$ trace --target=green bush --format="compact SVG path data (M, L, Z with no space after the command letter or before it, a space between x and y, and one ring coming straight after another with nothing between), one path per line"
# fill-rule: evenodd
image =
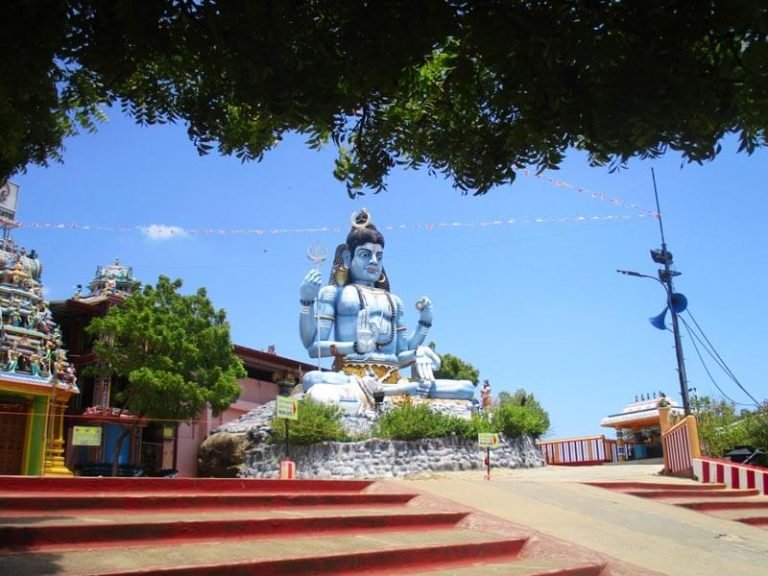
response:
M515 438L520 436L529 435L537 438L546 433L550 425L548 414L535 402L528 402L523 405L512 401L499 403L491 412L490 423L493 432L500 432L509 438Z
M744 418L744 426L750 445L768 452L768 402L764 402L756 411L749 414Z
M706 456L721 458L730 450L739 445L749 445L750 441L743 421L737 413L733 404L727 401L712 399L705 396L694 402L694 406L697 416L697 421L702 453Z
M468 420L431 411L427 405L404 402L404 403L382 414L378 421L374 424L371 436L399 440L410 440L443 437L454 435L465 438L477 437L477 430L472 420Z
M339 406L335 405L317 403L309 398L304 398L298 402L298 419L289 421L289 431L290 443L298 445L307 445L325 441L337 441L341 442L349 440L348 436L343 427L342 422L343 411ZM272 441L277 443L285 441L285 424L283 419L273 418L272 423Z

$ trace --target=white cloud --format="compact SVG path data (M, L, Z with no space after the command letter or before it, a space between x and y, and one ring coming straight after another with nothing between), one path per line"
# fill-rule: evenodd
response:
M184 238L188 237L188 234L184 228L176 226L172 226L153 224L152 225L140 228L145 236L151 240L161 241L176 238Z

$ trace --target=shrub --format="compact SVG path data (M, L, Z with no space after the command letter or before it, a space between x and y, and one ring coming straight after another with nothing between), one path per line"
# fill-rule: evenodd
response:
M471 438L476 436L477 430L472 421L465 419L434 412L426 404L414 404L410 402L403 402L402 404L382 414L378 421L373 425L372 436L400 440L412 440L424 438L434 438L454 435L465 438Z
M530 435L534 437L540 437L549 430L550 422L548 414L541 406L532 393L528 393L521 387L512 394L505 392L500 392L498 404L492 413L491 421L496 430L502 432L510 438L522 435Z
M728 451L739 445L748 445L750 442L743 422L736 413L734 405L729 402L711 399L705 395L693 403L697 413L697 422L702 451L705 456L721 458Z
M546 433L550 426L548 414L535 402L527 402L523 405L510 401L508 402L500 402L491 413L490 420L491 427L493 432L501 432L509 438L513 438L526 435L532 436L536 438Z
M343 410L338 405L323 404L316 402L306 396L298 402L298 419L288 422L290 442L297 445L307 445L325 441L345 441L349 440L342 424ZM272 419L272 441L277 443L285 441L285 423L276 417Z

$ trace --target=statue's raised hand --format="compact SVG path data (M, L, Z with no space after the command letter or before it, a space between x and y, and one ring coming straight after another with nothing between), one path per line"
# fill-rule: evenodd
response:
M362 355L370 353L374 348L377 335L372 325L369 321L367 309L361 309L357 315L357 325L356 329L357 339L355 345L355 350L357 353Z
M416 307L419 312L419 321L424 324L431 325L433 317L432 316L432 305L431 300L427 297L421 297L416 303Z
M300 286L300 301L310 302L315 301L322 285L322 278L320 272L316 269L312 269L306 275Z

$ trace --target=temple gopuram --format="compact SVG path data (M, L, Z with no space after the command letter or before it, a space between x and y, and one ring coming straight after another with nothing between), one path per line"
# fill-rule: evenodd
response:
M0 228L2 232L0 249L0 475L71 475L64 462L63 416L71 398L79 393L75 371L67 358L60 331L43 296L43 287L41 281L42 265L37 254L15 244L11 237L11 231L19 226L15 219L19 187L7 181L0 188Z
M635 396L634 401L627 404L620 413L610 415L602 419L600 426L615 429L619 461L662 457L661 432L659 408L663 406L670 406L670 416L684 416L684 410L663 393Z

